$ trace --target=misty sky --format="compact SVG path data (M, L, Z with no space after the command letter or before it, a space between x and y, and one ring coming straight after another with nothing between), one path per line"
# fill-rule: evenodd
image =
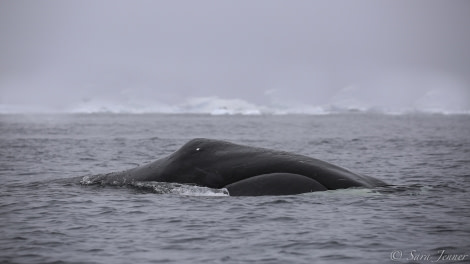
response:
M460 110L470 110L470 1L461 0L443 1L382 1L378 0L364 1L265 0L209 1L205 0L191 1L34 1L2 0L0 6L0 104L19 104L42 105L58 109L89 100L125 101L138 100L153 103L177 104L188 98L214 96L240 99L256 104L297 103L312 105L341 104L365 104L369 106L448 107Z

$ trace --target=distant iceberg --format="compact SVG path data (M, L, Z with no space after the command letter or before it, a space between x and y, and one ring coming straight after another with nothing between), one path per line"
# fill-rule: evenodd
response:
M121 113L132 114L158 113L165 114L197 114L220 115L287 115L291 114L314 115L321 115L351 113L366 113L398 115L418 113L427 114L470 114L470 110L448 107L444 107L438 100L439 94L430 93L416 102L415 106L391 107L380 106L355 100L338 100L333 103L322 105L311 105L303 103L281 102L272 103L267 105L259 105L237 98L231 99L216 97L218 96L188 98L177 104L168 104L149 100L137 101L124 101L126 102L97 99L89 99L70 106L64 109L50 108L44 106L4 104L0 104L0 114L29 113L65 113L72 114L81 113L85 114L102 113L108 113L117 114Z
M212 97L199 97L191 98L187 99L185 103L182 104L177 107L177 111L181 113L196 113L201 114L224 115L257 115L266 114L268 109L263 106L259 106L240 99L225 99L214 96Z

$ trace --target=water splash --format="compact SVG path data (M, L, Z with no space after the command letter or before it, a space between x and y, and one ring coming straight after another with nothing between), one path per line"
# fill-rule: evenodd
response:
M138 182L140 181L129 184L135 188L139 189L153 192L159 194L173 194L185 196L229 196L228 190L224 188L220 189L217 189L205 187L177 183L155 182L151 181L147 182Z

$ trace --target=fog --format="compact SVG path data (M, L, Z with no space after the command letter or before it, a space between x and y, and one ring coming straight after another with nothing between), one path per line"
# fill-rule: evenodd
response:
M194 108L201 103L210 108L237 106L247 108L265 107L287 109L315 109L319 107L338 107L348 109L422 110L452 112L470 112L470 1L391 1L312 1L308 0L284 1L269 0L249 1L206 1L27 1L5 0L0 3L0 109L25 109L59 111L68 111L94 106L110 108L114 105L159 111L173 111L175 106L186 109Z

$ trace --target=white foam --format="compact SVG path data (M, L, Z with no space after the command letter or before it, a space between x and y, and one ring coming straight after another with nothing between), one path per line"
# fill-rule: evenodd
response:
M93 182L91 178L89 177L91 176L85 176L80 180L80 184L86 185L90 185L94 183Z
M222 189L217 189L205 187L176 183L156 182L135 182L131 185L133 185L140 188L151 189L155 192L161 194L173 194L187 196L229 196L228 190L224 188Z

